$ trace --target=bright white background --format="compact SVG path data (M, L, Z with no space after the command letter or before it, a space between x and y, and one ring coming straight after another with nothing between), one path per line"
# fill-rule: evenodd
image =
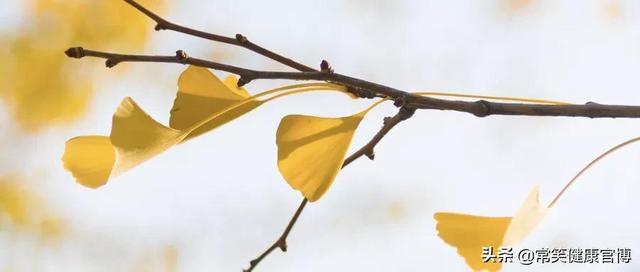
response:
M275 101L220 129L175 148L121 176L98 190L83 189L62 167L60 160L66 139L77 135L109 133L112 113L122 98L130 95L150 114L165 124L175 93L177 77L184 68L178 65L126 64L126 75L115 82L107 69L90 112L74 125L49 129L42 134L10 142L11 135L18 133L6 113L0 110L2 168L27 170L32 177L40 177L39 190L68 219L74 230L73 238L53 248L37 249L28 238L0 236L0 263L11 263L20 271L131 271L131 264L145 254L172 244L178 253L178 271L239 271L278 237L301 199L282 179L276 168L275 132L281 117L291 113L330 116L350 115L366 106L370 101L355 102L335 94L308 94ZM456 91L479 94L533 97L580 103L588 102L640 105L640 1L534 1L512 10L506 1L334 1L289 1L189 1L168 3L165 18L225 36L243 32L252 41L315 67L326 58L338 72L411 91ZM436 236L433 214L439 211L455 211L491 216L510 216L534 185L541 187L541 201L546 204L578 170L601 152L640 133L640 120L610 119L509 117L478 118L462 112L420 111L396 128L376 147L376 161L361 159L343 170L325 197L307 207L289 238L289 253L274 252L256 271L468 271L460 257ZM640 250L640 219L637 215L640 189L640 146L631 146L609 157L578 181L522 246L531 247L632 248L634 258ZM191 55L258 69L287 70L281 66L248 51L165 31L156 33L144 54L170 54L179 48ZM639 271L637 260L627 265L582 265L506 266L504 271ZM357 132L352 151L365 143L380 128L383 117L395 114L395 107L386 104L368 115ZM3 0L2 24L21 20L20 3ZM254 93L285 82L257 81L247 87Z

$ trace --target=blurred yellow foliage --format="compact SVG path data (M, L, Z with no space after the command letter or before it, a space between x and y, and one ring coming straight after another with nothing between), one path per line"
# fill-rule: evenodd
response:
M622 10L619 2L609 1L605 4L605 9L606 17L611 21L613 21L621 18L622 16Z
M141 50L152 27L152 22L122 1L47 0L33 0L24 2L27 18L22 26L11 34L4 34L0 44L0 58L5 63L0 70L0 82L4 83L0 91L0 98L4 99L9 110L23 129L33 131L51 124L72 120L84 112L88 101L92 96L92 71L101 67L93 65L91 69L77 63L72 65L63 53L68 47L80 45L119 51L130 50ZM162 5L163 0L147 0L144 4L156 10Z
M146 254L139 260L135 264L132 270L134 272L174 272L178 271L177 269L178 255L178 251L176 247L172 245L167 245L162 248L162 252L158 252L158 250L154 250Z
M31 223L31 220L28 206L37 202L34 196L32 195L23 188L11 177L3 177L0 181L0 209L2 215L7 217L13 224L20 225L27 225Z
M512 15L526 9L527 8L533 4L534 0L506 0L506 3L504 3L506 10L507 14Z
M65 230L65 224L62 219L52 213L46 208L46 205L38 195L31 191L22 183L20 178L12 176L0 177L0 230L5 230L10 227L19 230L24 230L34 232L40 235L43 240L56 240L64 234Z

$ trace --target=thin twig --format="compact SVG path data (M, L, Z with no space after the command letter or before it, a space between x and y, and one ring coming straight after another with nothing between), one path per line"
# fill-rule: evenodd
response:
M242 271L248 272L252 271L258 264L274 250L279 247L283 252L287 252L287 244L286 240L290 232L297 221L299 217L306 205L308 201L306 198L304 198L297 209L293 216L289 222L285 230L277 240L277 241L272 244L269 248L258 257L250 262L250 267Z
M385 118L384 123L382 127L367 144L366 144L344 160L341 168L344 168L357 159L365 155L372 160L374 159L373 152L374 148L391 129L401 122L413 116L414 110L406 107L402 107L395 116ZM246 272L252 271L260 262L277 248L280 248L283 252L287 252L287 245L286 240L289 234L308 201L306 198L304 198L281 236L266 250L258 257L250 262L250 268L243 270Z
M133 0L123 0L151 19L156 22L155 30L170 30L193 36L202 38L214 41L233 45L245 48L280 63L302 72L315 72L317 70L278 54L262 47L248 40L248 38L241 34L236 34L235 37L230 37L218 35L190 28L177 24L171 22L161 17Z
M242 47L268 58L302 72L318 72L318 70L310 67L262 47L252 42L245 36L241 34L236 34L235 37L229 37L202 31L186 27L169 21L160 16L133 0L123 0L127 3L151 19L156 23L155 30L170 30L189 35L214 41ZM351 87L347 90L362 98L382 97L362 88ZM327 61L323 60L320 65L327 65L326 70L331 71ZM324 68L319 71L324 71Z
M345 159L342 168L346 167L349 164L364 155L371 160L375 158L374 148L391 129L401 122L411 117L416 109L406 108L408 107L402 107L395 116L391 117L385 117L384 123L382 127L374 136L370 141L351 155Z
M240 76L239 85L243 85L255 79L278 79L327 81L372 92L379 96L388 97L394 100L398 106L406 105L410 108L424 109L450 110L470 113L479 117L494 115L556 116L584 117L595 118L640 118L640 106L612 105L607 105L590 102L579 105L554 105L519 103L504 103L492 102L484 100L470 101L448 100L416 95L393 88L368 81L332 72L282 72L253 70L201 59L189 57L184 51L180 50L173 56L159 56L119 54L90 50L79 47L74 47L64 52L69 56L74 58L91 57L105 58L107 67L112 67L122 62L144 62L188 64L233 73Z

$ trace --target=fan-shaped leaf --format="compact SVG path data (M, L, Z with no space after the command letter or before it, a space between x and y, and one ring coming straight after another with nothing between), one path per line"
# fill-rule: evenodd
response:
M487 262L483 262L482 257L482 247L492 247L496 250L501 246L515 246L525 238L542 219L548 211L548 208L541 206L538 200L539 188L534 188L529 194L521 207L519 208L514 217L487 217L454 213L437 213L433 216L437 222L436 228L438 232L439 237L448 244L456 248L458 252L465 260L468 265L475 271L498 271L501 267L501 263Z
M105 184L111 175L112 170L115 162L115 150L108 136L79 136L68 140L65 145L65 150L62 158L65 169L71 172L78 182L86 187L95 188L99 187Z
M223 82L207 69L190 65L180 76L178 84L178 92L171 111L170 123L170 127L175 129L182 130L187 129L202 120L208 117L221 112L242 101L250 97L249 93L243 88L237 87L237 80L234 76L230 76ZM195 130L188 135L186 139L192 138L226 123L241 116L261 105L264 102L256 99L221 115Z
M278 148L278 167L285 180L295 189L299 191L310 201L316 201L326 192L333 182L342 165L343 161L356 129L367 111L366 110L355 115L338 118L328 118L300 115L290 115L283 118L277 131L276 140Z
M492 271L498 271L501 267L501 263L483 262L481 254L482 252L482 247L492 247L497 249L502 243L503 238L508 226L511 221L511 217L486 217L454 213L436 213L434 217L438 222L436 227L439 236L443 241L457 249L458 254L462 256L469 267L476 271L481 271L485 270Z
M63 158L65 168L71 172L80 184L91 188L96 188L105 184L109 178L121 173L141 163L162 152L181 141L187 135L180 131L163 126L154 120L141 109L132 99L127 97L121 103L113 117L111 136L82 136L73 138L67 141Z

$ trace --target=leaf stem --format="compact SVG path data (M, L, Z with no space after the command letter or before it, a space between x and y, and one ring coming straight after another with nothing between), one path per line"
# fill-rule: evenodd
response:
M460 93L442 92L414 92L413 94L425 96L433 96L456 97L467 98L480 99L484 99L504 101L518 102L533 103L547 104L558 105L572 105L571 103L540 99L526 98L512 97L496 96L476 95Z
M565 194L569 187L571 187L579 177L598 162L609 155L618 150L626 146L636 142L640 141L640 136L632 139L628 140L609 149L594 159L579 171L563 188L550 203L547 208L553 207L561 197Z
M314 91L335 91L346 92L342 86L326 83L317 83L315 84L297 84L285 86L266 91L247 98L233 105L220 112L215 113L208 117L201 120L190 127L184 130L184 137L209 122L221 116L226 113L236 109L253 101L258 101L257 98L277 93L279 94L259 102L265 103L275 99L290 95ZM284 93L278 93L285 91Z

